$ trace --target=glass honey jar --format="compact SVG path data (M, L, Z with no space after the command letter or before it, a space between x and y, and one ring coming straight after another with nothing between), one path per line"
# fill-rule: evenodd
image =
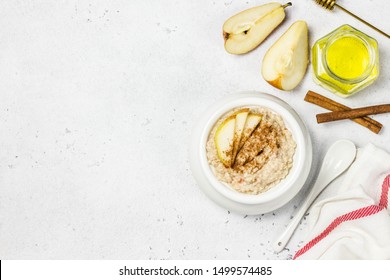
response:
M360 31L348 25L343 25L324 37L318 40L314 45L312 49L312 62L314 73L314 80L319 84L325 88L344 98L352 95L373 83L377 78L379 74L379 54L377 41Z

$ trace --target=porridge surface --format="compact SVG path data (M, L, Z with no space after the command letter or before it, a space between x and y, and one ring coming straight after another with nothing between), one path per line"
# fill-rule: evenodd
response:
M296 148L296 144L291 133L286 127L282 117L276 113L266 108L260 107L250 108L250 113L258 114L262 114L262 120L243 145L237 154L234 163L231 167L226 167L221 161L218 156L214 138L217 128L223 121L243 108L238 108L234 109L223 116L218 120L212 129L207 141L206 148L208 162L217 179L227 184L239 192L256 195L266 191L278 183L287 176L293 164L293 158Z

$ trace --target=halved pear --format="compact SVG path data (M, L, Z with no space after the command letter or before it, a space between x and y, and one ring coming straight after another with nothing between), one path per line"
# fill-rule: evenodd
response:
M238 150L239 151L248 139L259 124L262 118L262 115L260 114L250 113L247 118L243 131L239 145Z
M232 165L234 164L234 160L238 151L238 149L242 135L246 122L247 117L249 113L249 108L244 108L235 113L236 118L235 127L234 139L232 157Z
M294 89L302 80L306 72L309 59L308 38L308 29L306 21L297 21L290 26L290 27L275 43L267 52L264 57L262 65L262 76L271 85L279 89L288 91Z
M273 2L245 10L229 18L223 25L223 35L225 42L225 47L226 51L232 54L244 54L254 49L285 19L285 13L284 9L293 4L289 3L282 6L280 3Z
M224 120L218 127L216 131L214 139L218 157L224 165L226 167L231 167L232 163L232 158L234 138L235 130L236 117L237 116L233 115Z

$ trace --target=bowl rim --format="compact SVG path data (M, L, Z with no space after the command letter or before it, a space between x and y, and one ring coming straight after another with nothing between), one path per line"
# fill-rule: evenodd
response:
M310 172L306 170L308 160L311 167L311 148L310 137L306 127L301 119L295 111L285 102L279 98L265 93L252 91L250 92L244 92L231 96L227 99L222 99L209 108L208 120L206 122L201 133L200 146L200 164L202 171L209 182L214 189L223 196L233 201L243 204L250 205L271 203L287 195L290 199L296 195L303 185L297 182L302 180L301 176L305 176L305 182ZM238 107L265 107L280 115L285 123L286 127L290 130L297 145L293 161L293 165L286 178L282 179L279 183L263 193L256 195L241 193L235 190L227 184L218 180L214 174L207 160L206 149L206 144L210 134L215 124L222 116Z

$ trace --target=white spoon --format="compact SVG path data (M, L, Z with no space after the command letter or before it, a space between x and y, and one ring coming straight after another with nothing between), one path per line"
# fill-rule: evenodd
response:
M326 154L322 165L316 181L309 193L301 205L301 207L297 212L285 230L273 245L274 251L278 253L283 250L290 239L301 219L315 199L327 185L328 185L336 178L340 175L351 165L355 158L356 154L356 147L350 140L338 140L328 150Z

